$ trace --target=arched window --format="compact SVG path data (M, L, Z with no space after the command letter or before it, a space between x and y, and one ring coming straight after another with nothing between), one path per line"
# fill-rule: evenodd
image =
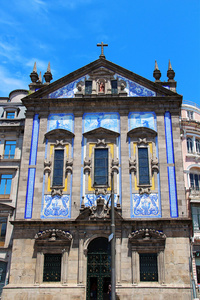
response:
M196 146L196 152L200 154L200 140L198 139L195 140Z
M188 137L187 140L187 149L188 153L193 153L193 142L192 138Z

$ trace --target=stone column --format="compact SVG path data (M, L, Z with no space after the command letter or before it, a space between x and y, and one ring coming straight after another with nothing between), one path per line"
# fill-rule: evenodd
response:
M68 261L69 253L69 249L68 247L62 251L62 256L61 271L61 282L64 286L65 285L67 284L68 274Z
M81 232L79 234L79 251L78 260L79 258L78 263L78 284L83 284L83 248L84 238L84 234L85 233Z
M139 280L139 255L135 249L132 249L132 253L131 251L132 257L131 257L132 259L132 284L137 285Z
M38 285L42 283L43 281L43 272L44 260L44 256L43 252L39 252L38 250L37 254L36 263L35 281L35 284Z
M158 279L160 284L164 284L165 282L165 271L164 256L164 250L162 251L160 251L158 255Z
M97 94L97 86L96 81L94 78L92 81L92 94Z
M121 232L116 232L116 284L120 284L121 280Z

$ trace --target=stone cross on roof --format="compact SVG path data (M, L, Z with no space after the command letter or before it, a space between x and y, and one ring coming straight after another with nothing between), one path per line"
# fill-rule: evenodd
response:
M108 46L108 44L104 44L103 42L99 43L98 42L97 46L101 46L101 56L100 54L99 58L104 58L105 60L104 49L103 47L105 46Z

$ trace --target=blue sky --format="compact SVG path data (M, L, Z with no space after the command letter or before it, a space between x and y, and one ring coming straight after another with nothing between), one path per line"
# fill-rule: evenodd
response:
M37 64L37 70L44 73L50 60L54 81L67 74L97 59L100 54L100 47L95 46L102 41L110 46L105 48L106 59L115 63L153 81L155 59L162 74L161 81L167 81L167 72L169 58L176 74L177 86L177 92L183 95L183 99L192 101L200 104L200 0L127 0L121 1L115 0L47 0L10 0L1 2L0 17L0 97L8 96L10 91L21 88L27 89L30 82L30 76L35 60Z

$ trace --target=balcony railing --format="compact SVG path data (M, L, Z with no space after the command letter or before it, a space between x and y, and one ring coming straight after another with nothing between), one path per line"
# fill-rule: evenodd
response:
M196 103L188 100L183 100L182 103L182 105L186 104L184 105L189 105L194 107L200 110L200 106Z

